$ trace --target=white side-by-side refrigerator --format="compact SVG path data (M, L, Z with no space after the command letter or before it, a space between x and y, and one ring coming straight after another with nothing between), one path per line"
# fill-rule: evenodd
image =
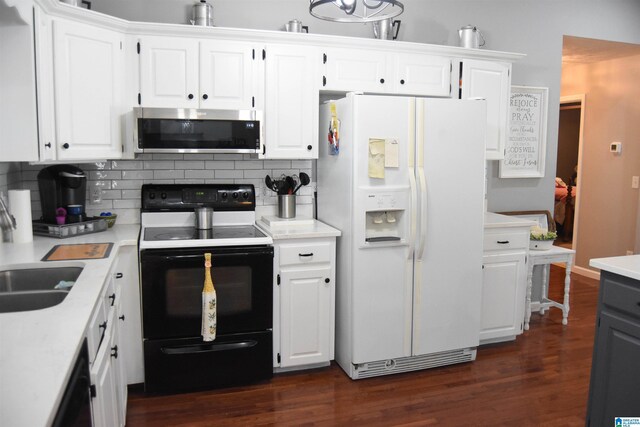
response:
M317 218L343 231L337 249L336 304L336 360L349 376L354 379L409 371L474 360L479 339L482 277L486 106L483 100L436 99L349 94L344 98L322 104L320 120L320 152L317 164Z

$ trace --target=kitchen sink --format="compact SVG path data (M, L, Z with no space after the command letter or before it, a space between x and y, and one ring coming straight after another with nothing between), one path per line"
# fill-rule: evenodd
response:
M75 266L53 267L41 267L0 269L0 313L17 312L35 310L51 307L60 303L64 300L70 289L54 289L62 281L75 282L84 268Z
M55 290L51 291L38 291L26 292L4 293L0 294L0 313L18 312L36 310L54 306L62 302L69 292L65 290Z
M49 267L35 268L20 268L5 270L0 270L0 293L31 291L45 291L54 290L55 286L61 281L68 281L72 282L76 280L82 271L83 267Z

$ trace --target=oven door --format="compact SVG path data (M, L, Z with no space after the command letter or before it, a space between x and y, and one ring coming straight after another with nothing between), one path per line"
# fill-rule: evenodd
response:
M273 262L273 248L269 246L243 246L237 247L174 249L154 249L140 251L142 293L143 329L144 339L157 339L195 337L201 336L202 291L204 282L204 253L212 253L212 277L217 296L217 334L222 335L235 333L264 331L272 328Z

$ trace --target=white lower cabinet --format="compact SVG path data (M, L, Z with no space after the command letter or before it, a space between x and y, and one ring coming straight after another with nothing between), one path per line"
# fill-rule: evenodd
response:
M92 389L92 405L93 427L106 426L115 426L119 425L119 416L117 406L116 377L112 362L113 335L106 335L106 334L90 370Z
M118 338L115 306L108 309L109 314L105 320L106 324L95 359L91 365L90 372L92 387L92 410L94 427L108 427L124 425L124 419L121 420L121 404L127 404L119 400L120 394L120 376L118 360Z
M140 287L138 267L138 255L137 246L129 245L119 248L116 271L116 280L120 285L122 297L121 312L118 318L122 347L123 358L122 362L126 380L125 384L138 384L144 382L144 368L141 314L140 305L141 301L140 294Z
M93 425L107 427L124 426L126 422L127 384L141 382L143 377L142 364L142 342L140 324L139 293L137 266L137 246L122 246L119 251L117 260L104 285L102 295L91 317L87 331L92 389L92 401Z
M491 231L485 230L484 245L482 302L480 344L513 340L523 332L526 286L526 259L528 252L529 229L527 227L515 230L493 229Z
M274 297L274 367L279 368L311 367L326 365L334 358L335 303L335 237L325 238L296 239L277 241L274 245L274 274L275 278Z

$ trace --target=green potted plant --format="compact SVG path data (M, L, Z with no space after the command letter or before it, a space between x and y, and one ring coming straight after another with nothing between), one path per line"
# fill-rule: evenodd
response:
M557 233L554 231L549 231L538 226L532 226L530 234L530 250L546 250L550 249L553 245L554 240L557 238Z

